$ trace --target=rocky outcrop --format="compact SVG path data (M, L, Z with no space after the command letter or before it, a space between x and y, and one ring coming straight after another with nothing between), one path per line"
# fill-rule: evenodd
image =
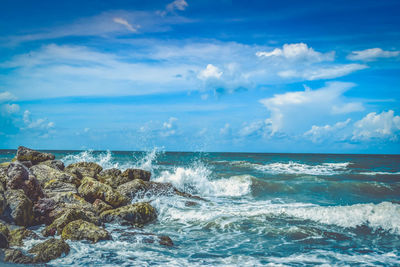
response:
M93 203L93 207L95 208L98 213L99 214L107 210L110 210L114 208L110 205L109 205L100 199L96 199Z
M18 162L14 162L9 165L7 172L7 189L22 189L27 196L28 196L31 201L36 201L40 198L44 197L42 189L38 181L35 176L31 174L25 166Z
M101 240L107 240L111 239L110 234L104 229L99 227L92 223L82 220L71 221L67 226L65 226L62 232L62 238L65 240L69 239L70 240L87 240L96 243Z
M111 186L102 183L94 179L89 177L85 177L82 182L78 189L78 193L88 201L88 202L93 203L96 199L100 199L104 201L114 207L119 207L128 204L129 200L118 192L112 189Z
M103 212L100 216L103 221L109 223L118 223L124 225L143 225L153 221L158 217L155 210L149 203L145 202L139 202L125 206L112 210L108 210Z
M34 166L30 168L30 170L36 177L42 187L45 187L49 182L56 181L78 185L80 184L80 179L76 178L77 177L71 174L54 168L47 165L41 164Z
M151 173L148 171L137 169L128 168L123 172L122 172L121 176L127 178L127 181L131 181L135 179L139 179L145 181L149 181L151 176Z
M55 156L49 153L44 153L40 152L21 146L19 146L17 152L16 159L19 161L29 161L34 165L44 161L50 160L54 160Z
M74 173L78 172L82 177L89 177L96 178L98 173L99 174L102 170L102 167L99 165L93 162L77 162L79 163L74 163L67 166L64 170L67 172Z
M6 224L0 223L0 248L8 248L9 246L9 229Z
M33 208L33 204L31 200L26 196L22 190L14 190L10 189L6 191L5 195L8 205L9 215L15 224L21 226L30 226L34 223Z
M100 172L97 176L97 180L105 184L109 185L114 188L123 183L121 175L122 172L118 169L114 168L110 169L107 169Z
M23 240L26 239L30 238L31 239L37 239L40 237L32 231L27 229L24 227L21 228L15 229L10 231L9 238L9 245L12 246L23 246Z
M63 162L59 160L48 160L40 163L41 165L45 165L61 171L63 171L65 167Z
M33 261L36 263L46 263L52 260L68 254L70 250L70 247L65 241L58 239L51 238L51 239L45 241L41 243L34 245L28 252L34 255L35 255Z
M4 252L4 261L13 263L22 264L28 264L33 263L35 262L33 258L26 255L20 250L18 249L6 249Z

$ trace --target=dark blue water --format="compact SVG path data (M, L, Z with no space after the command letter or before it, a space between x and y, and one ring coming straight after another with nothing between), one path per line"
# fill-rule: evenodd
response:
M68 256L49 263L56 266L96 265L109 266L147 266L151 265L174 266L195 266L199 265L220 266L304 266L313 265L366 266L400 266L400 155L333 155L311 154L260 154L238 153L177 153L159 152L155 150L150 152L52 152L67 164L79 161L94 161L106 168L117 167L123 169L130 167L142 168L152 172L152 180L171 183L181 190L206 198L209 202L197 201L197 206L186 206L183 197L145 197L158 211L158 221L140 230L108 224L107 229L112 232L113 240L94 244L82 242L70 242L72 249ZM133 233L138 231L169 235L176 245L172 249L153 243L149 244ZM15 152L8 153L4 151L0 155L0 161L10 160ZM27 242L27 248L37 241Z

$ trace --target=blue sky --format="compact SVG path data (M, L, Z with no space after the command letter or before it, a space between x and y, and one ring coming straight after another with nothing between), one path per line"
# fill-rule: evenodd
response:
M312 152L335 153L400 153L400 107L399 103L400 69L400 3L396 1L202 1L183 0L153 1L36 1L4 0L0 12L0 148L16 148L19 144L44 149L83 149L146 150L155 147L176 151Z

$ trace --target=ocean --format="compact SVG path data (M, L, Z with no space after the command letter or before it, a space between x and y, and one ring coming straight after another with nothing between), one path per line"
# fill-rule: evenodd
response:
M194 200L198 205L187 205L187 199L179 196L146 197L133 201L150 201L158 213L158 221L139 229L126 226L106 225L106 229L111 232L113 240L92 244L85 242L69 242L71 249L70 255L50 262L48 266L311 266L315 265L330 266L400 266L400 155L277 154L237 153L196 153L164 152L156 150L146 152L72 151L50 151L66 164L82 161L93 161L106 168L116 167L122 169L133 167L152 171L152 181L172 183L177 189L202 197L208 201ZM175 242L173 248L146 241L146 236L136 233L167 235ZM15 151L2 150L0 154L0 162L8 161L15 155ZM27 241L24 249L28 249L38 240ZM38 233L43 228L34 228Z

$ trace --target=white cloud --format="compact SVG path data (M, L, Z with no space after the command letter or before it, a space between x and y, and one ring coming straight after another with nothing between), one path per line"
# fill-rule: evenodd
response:
M396 57L400 55L400 51L387 51L383 50L380 48L370 48L372 49L368 49L359 51L354 51L346 57L351 60L372 61L376 60L379 58L385 58Z
M287 70L279 72L278 75L284 78L300 78L304 80L310 80L308 81L323 79L331 79L344 76L356 71L368 68L368 66L361 64L340 64L342 65L337 65L325 67L317 67L295 70Z
M351 103L346 103L338 106L336 105L332 106L332 113L335 114L345 114L360 111L366 110L361 102L349 102Z
M14 114L18 112L19 112L20 108L21 107L17 104L4 104L3 107L5 109L6 113L10 114Z
M323 141L329 138L330 140L334 139L338 139L339 135L338 131L345 128L350 123L351 119L350 118L345 121L335 123L337 124L331 125L319 126L313 125L310 130L309 130L303 134L310 139L315 143ZM344 139L343 137L340 139Z
M135 26L133 26L125 19L118 17L117 17L113 18L113 20L114 22L122 25L126 27L126 29L127 29L132 32L137 32L137 28L139 28L139 26L133 27Z
M394 141L398 140L400 132L400 116L395 116L393 109L386 112L384 111L379 114L375 112L369 113L365 117L358 121L354 125L353 140L367 140L375 138L387 138Z
M304 43L296 43L292 44L284 44L282 48L276 48L270 52L258 51L255 55L261 58L276 57L283 57L287 59L294 60L306 60L314 62L329 61L334 61L335 52L321 53L316 51Z
M220 71L219 68L211 64L208 64L206 68L206 69L203 70L198 74L198 78L202 80L206 80L212 78L218 79L222 77L223 72Z
M188 3L184 0L175 0L167 5L166 8L167 11L172 12L176 10L183 11L188 7Z
M41 118L34 120L31 119L31 113L29 110L25 110L23 116L23 121L25 125L22 129L33 129L46 130L50 129L54 127L54 122L48 122L47 119Z
M171 136L176 134L177 127L176 123L178 120L178 119L174 117L170 117L167 121L163 123L163 129L160 133L161 136L166 137Z
M0 95L0 103L8 102L11 101L16 100L16 97L14 95L7 91L3 92L1 92Z
M220 129L220 134L222 135L226 135L230 133L231 131L231 127L229 123L226 123L223 128Z
M329 82L322 88L315 90L306 87L304 91L289 92L281 94L277 94L270 98L261 99L260 102L270 111L270 117L265 120L272 135L278 132L290 133L293 134L307 131L313 125L320 125L334 119L336 115L333 111L334 106L338 107L355 106L359 105L344 97L343 93L347 91L355 85L353 83L335 82Z
M265 129L266 125L267 124L263 121L255 121L250 123L245 123L243 127L239 130L239 136L243 137L254 136L265 136L269 130Z

